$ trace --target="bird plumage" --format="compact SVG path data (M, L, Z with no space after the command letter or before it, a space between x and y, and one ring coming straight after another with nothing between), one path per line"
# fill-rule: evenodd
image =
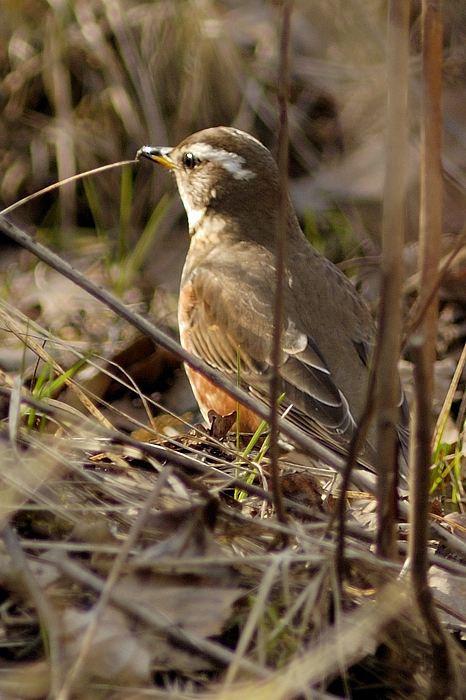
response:
M236 381L239 359L241 384L253 394L267 402L271 367L276 268L275 246L278 215L279 169L267 148L249 134L227 127L216 127L193 134L173 149L145 147L138 152L172 169L187 214L191 241L181 280L179 308L180 339L184 347ZM350 282L339 269L314 249L304 236L289 199L287 203L286 258L282 351L279 371L284 398L282 408L291 406L288 418L339 451L345 451L365 404L369 359L374 344L375 328L369 312ZM236 402L221 394L206 380L189 368L188 375L205 419L211 407L222 415L236 409ZM258 423L257 416L241 408L242 429L253 429ZM362 461L373 463L374 433L372 429ZM401 424L405 420L406 404L400 388ZM400 425L400 435L404 435L406 428Z

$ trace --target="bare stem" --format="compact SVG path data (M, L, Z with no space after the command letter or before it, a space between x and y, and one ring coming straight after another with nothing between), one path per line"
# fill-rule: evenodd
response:
M276 236L276 290L275 294L272 363L270 423L271 437L271 478L274 501L277 517L282 522L286 522L286 513L284 508L279 473L278 415L279 408L278 404L281 391L279 369L281 354L281 335L283 324L283 296L286 261L287 231L287 218L288 196L287 192L288 170L288 114L287 109L289 93L289 61L290 23L292 7L292 0L284 0L282 6L282 24L280 48L280 61L278 83L279 113L279 131L278 154L279 180L277 227Z
M378 530L377 547L379 555L392 558L396 555L396 489L397 425L399 418L399 407L400 391L397 368L400 353L402 321L401 314L402 282L402 263L406 210L406 191L407 113L410 0L390 0L388 12L387 47L387 81L388 85L385 178L382 231L382 281L376 374L377 446L378 478Z
M446 636L438 618L428 584L428 557L430 465L433 427L432 406L437 327L438 301L436 293L430 299L419 328L419 334L411 341L414 361L415 397L411 446L411 462L410 535L409 547L414 594L432 646L432 678L429 698L439 700L450 696L453 679L452 675L453 667ZM422 67L421 167L420 242L420 304L424 303L427 295L431 294L431 280L436 279L439 263L442 214L442 174L441 157L442 125L441 108L443 23L442 25L442 0L423 0L422 11Z

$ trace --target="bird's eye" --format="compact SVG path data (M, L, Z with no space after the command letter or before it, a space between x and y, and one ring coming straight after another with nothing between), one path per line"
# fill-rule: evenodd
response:
M193 153L189 152L188 152L184 154L183 159L183 164L186 168L191 170L200 162L199 158L195 157Z

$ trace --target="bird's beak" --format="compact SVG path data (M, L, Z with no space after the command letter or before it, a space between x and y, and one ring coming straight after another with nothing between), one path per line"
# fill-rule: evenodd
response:
M169 169L174 169L175 165L173 161L169 156L173 149L172 147L161 147L143 146L137 151L136 158L143 156L156 162Z

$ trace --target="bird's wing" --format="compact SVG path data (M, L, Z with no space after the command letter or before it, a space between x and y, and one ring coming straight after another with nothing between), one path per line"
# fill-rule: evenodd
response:
M184 317L180 317L181 332L188 339L191 351L219 370L228 374L236 381L238 373L238 361L240 360L241 383L257 396L266 400L268 396L271 366L274 268L267 261L257 258L248 267L248 280L238 280L237 275L230 275L228 268L217 261L215 265L204 264L197 267L181 287L185 302ZM310 421L331 434L350 436L355 423L347 401L335 384L325 359L311 337L298 328L290 318L286 317L282 338L282 354L280 362L280 374L285 395L282 408L293 404L288 416L302 426Z

